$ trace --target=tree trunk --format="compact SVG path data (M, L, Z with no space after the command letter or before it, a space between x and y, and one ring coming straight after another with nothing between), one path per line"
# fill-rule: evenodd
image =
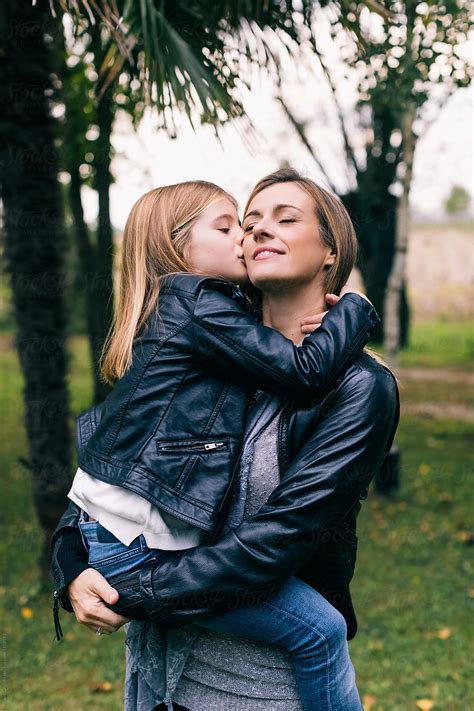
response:
M104 340L103 321L97 301L97 290L94 285L99 281L96 269L97 251L92 243L88 227L85 221L81 195L81 188L82 182L79 172L79 165L68 165L68 171L70 175L69 199L73 221L73 227L81 271L80 277L84 296L90 354L93 372L94 398L95 403L102 402L109 390L108 386L100 380L99 363Z
M11 280L14 309L17 326L16 344L24 380L24 407L34 502L43 533L43 543L39 563L43 581L49 581L49 543L51 535L66 505L66 495L71 483L71 442L69 426L69 400L66 382L67 359L65 341L65 305L63 296L65 236L60 188L57 180L58 158L54 144L54 123L49 111L47 96L52 95L51 68L50 10L47 0L38 0L37 4L5 0L0 5L1 64L2 80L0 85L2 112L0 120L0 179L4 209L5 255Z
M367 296L371 301L379 314L381 321L372 339L376 343L383 343L384 324L383 317L383 309L386 287L392 264L395 238L395 199L388 193L381 199L377 201L373 200L374 191L367 180L357 191L342 196L342 200L349 212L354 223L360 247L358 263Z
M112 183L112 177L110 169L111 161L111 136L114 116L113 105L113 92L111 86L98 98L97 115L97 120L99 131L94 163L96 171L95 186L98 193L99 208L97 234L96 276L93 286L95 308L98 318L97 330L92 345L93 352L100 354L107 334L113 319L114 308L113 287L113 233L110 218L110 187ZM97 385L96 402L103 400L110 390L109 386L101 382Z
M385 355L389 363L395 365L400 347L401 340L400 333L400 318L401 292L406 279L406 258L408 245L409 223L409 194L412 177L413 162L416 138L413 132L413 125L416 114L416 109L415 105L409 105L402 118L402 136L403 156L405 171L402 182L403 190L398 202L396 217L396 232L395 251L392 269L389 277L385 299L384 310L384 345Z

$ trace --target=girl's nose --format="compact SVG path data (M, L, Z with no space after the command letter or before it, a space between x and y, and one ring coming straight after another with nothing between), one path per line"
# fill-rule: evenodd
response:
M237 248L241 248L243 243L244 235L245 234L243 229L239 226L236 230L236 232L234 240L237 247Z

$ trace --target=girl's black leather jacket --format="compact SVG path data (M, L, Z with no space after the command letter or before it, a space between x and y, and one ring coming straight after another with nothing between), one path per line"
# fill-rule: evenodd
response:
M97 478L135 491L166 511L214 534L218 532L241 446L247 400L250 391L258 387L275 392L292 400L304 398L307 410L321 409L321 402L370 338L378 318L372 306L357 294L346 294L328 313L321 326L298 347L275 331L257 324L244 297L238 289L224 280L179 273L165 280L160 293L159 315L153 315L135 341L132 366L119 381L104 403L78 419L79 466ZM58 598L63 600L64 580L55 555L61 531L77 524L77 508L71 503L58 525L52 537L53 556L52 567Z
M355 294L346 294L325 317L321 326L298 347L275 330L259 325L249 311L248 302L238 289L226 281L179 273L166 280L159 297L159 315L155 313L134 343L132 364L100 407L100 423L93 409L90 419L86 446L79 444L79 466L97 479L134 491L165 511L207 531L215 531L240 450L249 393L257 387L290 398L320 399L348 363L361 352L378 320L375 310L366 300Z

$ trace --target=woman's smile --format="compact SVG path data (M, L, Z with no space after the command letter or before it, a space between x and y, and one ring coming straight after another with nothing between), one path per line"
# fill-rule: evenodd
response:
M255 249L253 256L253 261L267 259L282 255L284 252L271 247L264 246L260 246Z

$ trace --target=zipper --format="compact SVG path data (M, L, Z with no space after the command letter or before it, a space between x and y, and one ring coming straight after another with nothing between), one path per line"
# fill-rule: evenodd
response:
M190 444L182 443L184 444L164 445L158 445L158 449L161 451L177 451L177 452L185 450L186 451L190 450L199 451L210 451L214 450L219 449L226 446L226 442L220 441L221 442L201 443Z

